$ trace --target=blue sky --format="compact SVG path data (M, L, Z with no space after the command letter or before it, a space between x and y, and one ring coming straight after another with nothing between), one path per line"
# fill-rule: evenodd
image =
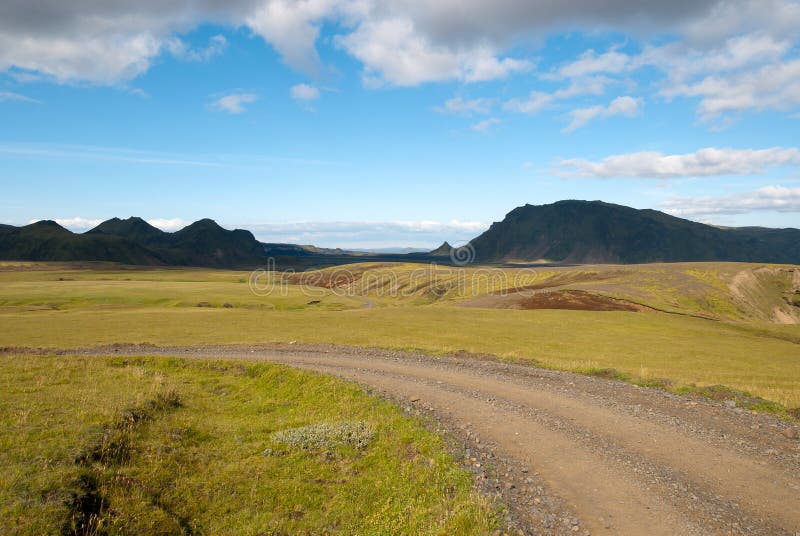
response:
M800 226L800 36L800 2L791 0L664 2L615 0L600 8L587 0L570 0L554 8L550 2L501 0L490 10L486 2L445 0L432 6L415 0L261 0L185 2L178 0L98 7L95 2L46 0L34 11L23 0L12 0L0 9L0 221L19 225L42 218L55 219L80 232L109 217L139 215L170 231L207 216L226 226L251 228L260 239L346 247L427 246L470 239L518 205L546 203L566 198L599 199L725 225Z

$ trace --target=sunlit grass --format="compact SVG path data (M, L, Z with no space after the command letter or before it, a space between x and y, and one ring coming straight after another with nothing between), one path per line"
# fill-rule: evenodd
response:
M0 460L4 469L0 484L0 527L14 534L55 534L75 518L73 494L84 493L88 476L103 500L103 508L93 521L108 533L143 534L179 534L186 530L211 534L283 534L339 532L355 534L485 534L492 531L494 512L472 489L471 476L457 467L440 439L413 420L403 417L398 408L343 381L274 365L153 358L113 358L0 356ZM303 426L344 421L365 422L372 434L368 443L305 448L284 445L274 440L276 432ZM147 408L149 401L164 393L176 393L179 402L167 410L154 412L134 426L119 428L117 424L133 408ZM121 434L128 448L125 456L86 458L110 431Z
M431 297L429 284L407 275L421 265L400 265L397 269L418 292L409 298L378 295L373 287L364 295L346 296L342 289L315 289L312 297L296 285L287 286L285 295L254 296L246 285L248 273L210 270L156 270L0 272L0 326L0 346L72 347L123 342L168 345L291 341L332 343L420 350L434 354L466 350L568 370L612 368L634 377L666 378L678 384L726 385L791 406L800 406L800 326L749 322L720 322L673 314L547 310L532 311L465 308L447 294ZM647 290L666 302L686 294L684 272L691 271L698 280L730 277L745 265L711 263L699 265L655 265L615 268L611 278L589 282L605 292L622 292L618 278L650 284L661 278L663 292L653 285ZM341 267L357 274L373 268L373 264ZM560 273L558 269L545 268L543 281ZM581 276L598 273L602 268L580 268ZM59 310L36 307L33 303L56 303ZM714 283L714 293L722 292L722 283ZM396 267L381 265L376 269L386 271ZM196 307L203 301L214 307ZM708 304L720 295L712 294Z

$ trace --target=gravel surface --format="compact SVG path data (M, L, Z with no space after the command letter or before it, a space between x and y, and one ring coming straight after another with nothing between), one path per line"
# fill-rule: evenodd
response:
M522 534L711 534L800 535L800 442L797 425L718 402L674 395L658 389L637 387L620 381L504 363L489 356L459 355L436 357L392 351L323 345L271 344L256 345L177 347L126 345L66 350L3 349L5 353L37 352L90 355L163 355L269 361L348 378L397 401L408 413L427 416L437 429L456 439L460 461L475 474L478 487L508 506L507 523Z

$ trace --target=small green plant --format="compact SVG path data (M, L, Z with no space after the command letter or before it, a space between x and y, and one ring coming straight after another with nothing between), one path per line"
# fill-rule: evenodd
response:
M715 385L698 387L693 385L679 387L675 390L680 394L694 395L716 401L725 402L732 402L737 407L753 411L771 413L783 418L797 418L794 410L788 409L783 405L755 396L748 392L735 389L722 385Z
M342 421L330 423L323 423L284 430L273 434L272 441L307 450L328 449L344 445L348 445L360 449L366 448L375 435L373 428L363 421Z
M589 368L584 370L580 370L579 372L594 376L610 379L614 379L624 381L630 381L630 375L621 372L615 369L611 368Z

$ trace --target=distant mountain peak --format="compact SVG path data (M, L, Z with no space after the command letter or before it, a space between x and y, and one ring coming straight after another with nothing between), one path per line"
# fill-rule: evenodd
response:
M437 248L428 253L433 256L448 256L452 253L453 248L448 241L445 241Z
M153 226L143 219L139 217L132 216L126 219L122 219L115 217L101 223L86 233L90 235L94 234L98 234L121 237L128 239L146 246L152 246L163 242L166 237L166 233Z
M72 235L73 233L55 221L51 220L40 220L20 228L32 232L44 232L48 234L56 233Z
M54 220L40 220L30 224L25 227L49 227L62 229L67 230Z
M187 227L202 227L206 226L211 227L217 227L222 228L215 220L208 218L203 218L192 223Z
M196 221L175 232L176 235L185 234L190 234L198 232L206 232L208 231L216 233L227 232L231 232L218 224L215 220L209 218L205 218Z

